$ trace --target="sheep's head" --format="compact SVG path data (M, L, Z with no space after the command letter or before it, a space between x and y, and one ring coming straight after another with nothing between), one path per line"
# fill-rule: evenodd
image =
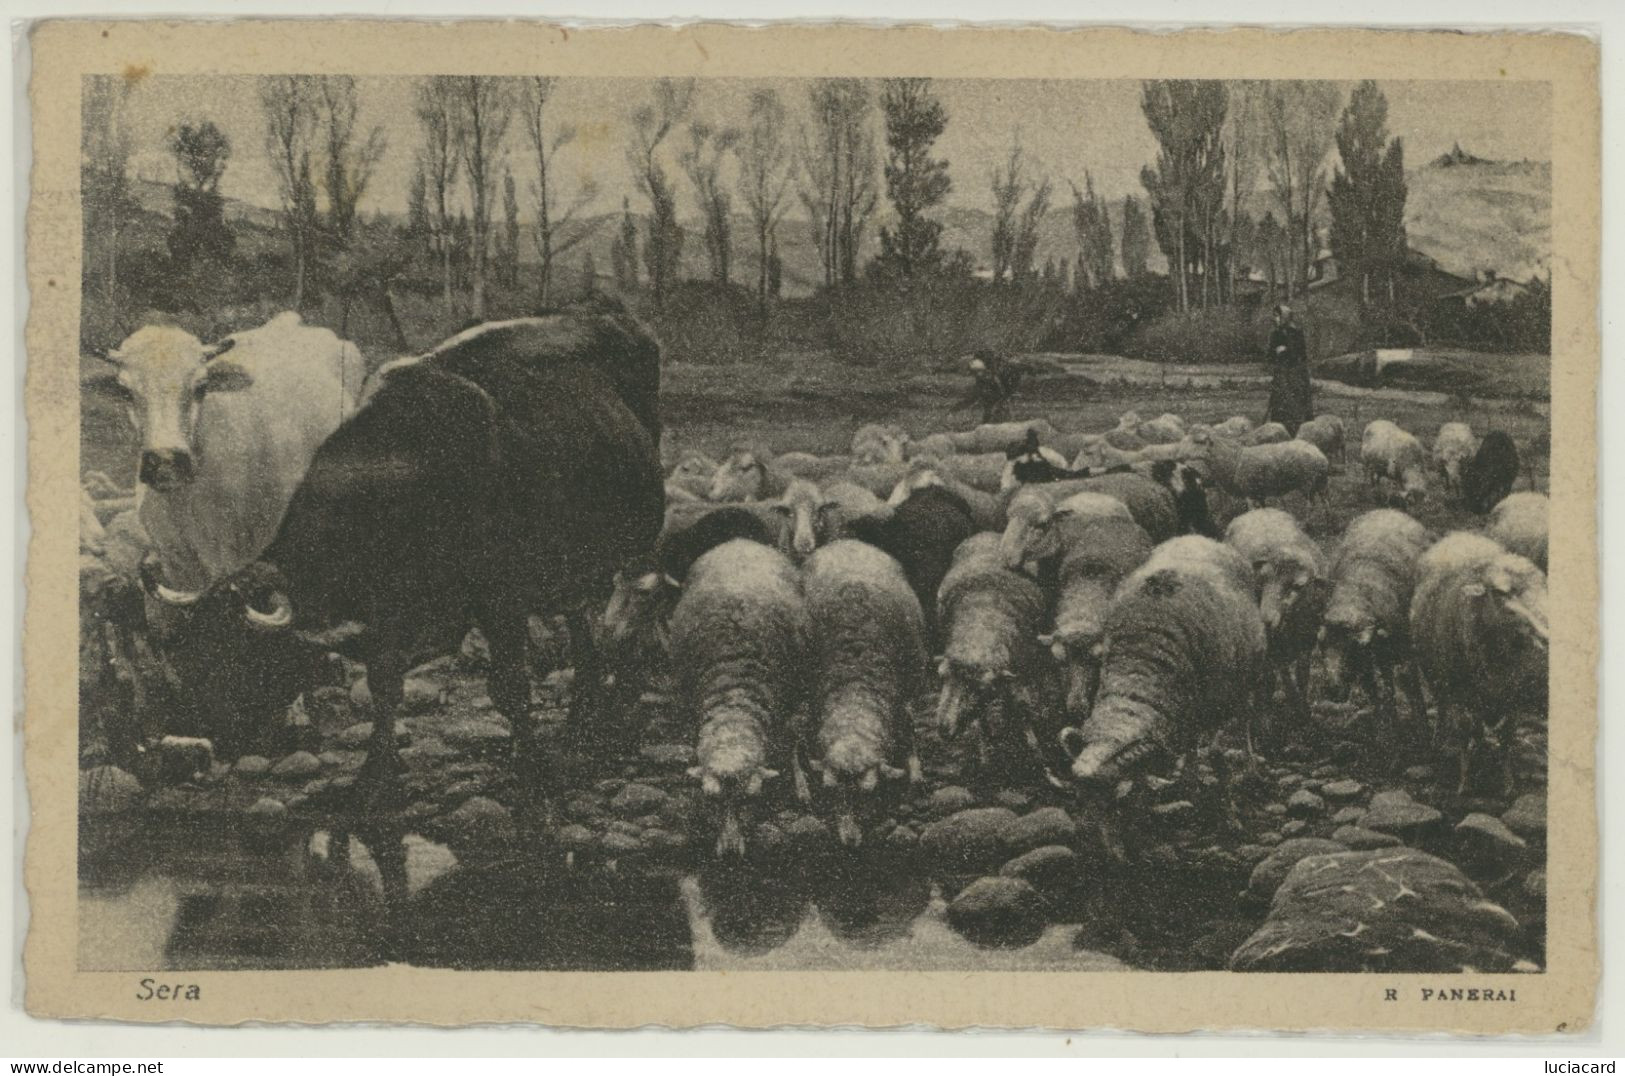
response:
M1068 513L1059 509L1043 494L1028 490L1015 495L1007 511L1007 523L1000 542L1000 555L1006 568L1020 571L1025 564L1055 556L1060 551L1059 538L1055 524Z
M746 448L734 450L716 470L708 491L708 498L713 501L722 502L750 501L759 499L765 484L765 464L755 450Z
M799 563L814 552L819 543L817 528L818 518L824 505L822 494L814 483L798 478L790 482L783 497L773 506L780 519L780 549Z
M1048 649L1056 662L1064 669L1066 676L1066 710L1069 715L1086 717L1095 695L1104 654L1103 624L1097 619L1075 620L1063 625L1059 624L1053 634L1039 636L1038 643Z
M861 442L855 453L856 462L869 464L890 463L902 463L907 459L910 440L908 433L886 429L874 431Z
M1311 566L1288 559L1276 560L1265 560L1255 563L1254 567L1259 586L1259 602L1261 618L1268 632L1275 633L1288 623L1295 608L1317 581Z
M1071 760L1071 774L1074 789L1086 808L1085 812L1103 849L1114 859L1125 860L1122 814L1136 788L1135 776L1169 755L1150 726L1135 728L1117 723L1117 727L1091 718L1083 727L1067 727L1060 732L1060 744Z
M1388 640L1388 630L1376 626L1368 616L1358 610L1329 611L1317 637L1326 673L1326 692L1330 700L1341 703L1347 701L1354 682L1364 676L1370 668L1374 649Z
M903 504L914 491L934 486L944 486L945 482L932 457L919 457L909 462L907 474L895 485L885 504L895 508Z
M822 773L822 784L826 794L834 799L837 836L845 847L854 848L861 846L865 821L876 812L884 782L901 780L907 776L906 770L889 764L877 743L867 737L843 736L826 746L823 759L815 765Z
M1136 430L1141 424L1142 420L1137 412L1130 410L1120 415L1118 423L1118 428L1124 430Z
M986 722L999 716L1000 704L1007 700L1015 684L1015 675L1007 663L973 663L945 656L939 664L939 672L942 682L937 711L937 722L940 734L944 739L953 739L972 720Z
M714 477L719 465L715 460L703 453L690 451L684 454L672 468L669 477L686 487L695 484L708 483Z
M1515 637L1542 653L1549 647L1549 627L1546 608L1546 578L1539 568L1525 558L1509 553L1497 557L1484 566L1476 579L1463 585L1463 594L1484 609L1486 618L1499 629L1498 634Z
M755 764L744 767L718 766L710 763L689 768L688 775L699 780L702 793L707 803L712 804L719 816L719 833L716 849L717 855L743 857L745 850L745 826L759 801L766 781L778 776L777 771Z
M612 663L619 663L654 652L665 653L669 648L669 618L679 596L681 583L652 565L632 564L614 574L612 594L598 622L598 641Z

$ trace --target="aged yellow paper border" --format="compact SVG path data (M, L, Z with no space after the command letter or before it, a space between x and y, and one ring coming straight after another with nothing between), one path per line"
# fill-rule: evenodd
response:
M1141 32L1118 29L876 29L847 25L590 29L525 22L291 21L47 21L31 32L33 175L27 225L30 542L24 643L26 771L33 817L25 864L31 919L25 951L26 1008L34 1016L209 1023L387 1020L447 1025L523 1021L578 1027L903 1025L1187 1030L1236 1028L1549 1033L1580 1030L1593 1018L1598 977L1596 759L1598 612L1596 450L1600 221L1598 49L1581 36L1354 30ZM1472 976L1474 987L1516 987L1516 1004L1422 1003L1418 987L1440 984L1438 977L1197 973L497 973L391 967L348 971L187 973L203 986L203 1001L158 1008L135 1000L137 975L76 971L76 663L80 225L78 194L80 77L130 66L164 74L308 72L734 76L1140 77L1498 79L1550 82L1552 91L1553 378L1551 596L1552 610L1547 972L1532 976ZM1399 988L1400 1002L1384 1002L1384 989Z

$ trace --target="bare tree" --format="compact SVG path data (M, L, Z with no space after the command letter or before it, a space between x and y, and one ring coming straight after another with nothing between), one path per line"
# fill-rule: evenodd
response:
M82 108L82 154L83 196L87 236L96 235L106 248L104 292L109 303L116 301L119 237L128 195L128 164L133 143L125 120L125 108L132 84L128 79L112 76L91 76L86 79ZM86 261L90 261L90 246L87 242Z
M680 163L695 189L704 224L704 236L713 282L725 285L729 283L732 232L731 197L720 178L723 162L740 139L740 131L730 127L715 129L710 124L697 120L689 125L690 145L680 156Z
M561 124L549 128L547 107L556 89L558 79L547 76L530 76L522 80L519 101L520 121L535 161L536 177L531 186L536 210L535 241L540 262L538 286L539 301L544 308L549 304L555 264L564 254L590 237L601 220L582 220L578 217L597 197L599 186L590 178L583 182L569 200L558 202L555 186L555 161L557 154L574 141L577 131L573 125Z
M785 194L791 179L790 148L784 132L787 114L777 94L773 89L761 89L752 93L748 122L737 151L740 161L739 192L749 210L758 253L758 313L765 318L769 284L769 251L775 244L777 226L783 215Z
M456 78L452 76L432 76L419 83L417 94L417 114L424 138L419 158L433 212L434 244L440 252L443 278L443 299L448 316L453 310L453 255L451 199L456 187L460 165L456 136Z
M504 152L504 139L514 113L514 88L510 79L490 76L455 76L453 81L456 109L454 113L457 148L469 181L471 206L470 223L470 316L478 321L485 318L492 208L497 196L497 184Z
M348 75L315 76L318 116L325 145L325 185L329 203L328 227L334 242L341 247L347 246L353 234L357 207L387 146L382 126L374 125L364 138L358 138L357 128L359 105L355 79Z
M861 79L819 79L809 91L813 125L804 134L802 157L804 176L800 196L810 215L823 260L826 287L855 279L857 256L864 229L878 202L876 175L878 163L871 120L872 106L869 89Z
M313 254L315 231L315 194L311 160L317 131L317 89L315 76L267 76L259 81L260 104L266 123L265 149L277 179L284 224L294 268L293 308L297 310L303 305L307 265Z
M1028 281L1033 275L1040 229L1044 218L1048 211L1052 194L1052 182L1046 176L1035 185L1029 198L1018 219L1011 259L1012 280L1022 282Z
M1243 248L1242 233L1250 227L1248 202L1256 186L1265 147L1261 130L1263 83L1241 79L1229 85L1229 105L1223 137L1229 173L1229 242L1228 301L1235 302L1237 272Z
M1268 174L1283 213L1292 242L1288 245L1287 284L1289 298L1296 287L1306 284L1314 256L1314 214L1325 185L1325 165L1340 107L1340 95L1334 83L1309 80L1267 82L1262 98Z
M1010 151L1002 169L995 164L990 179L994 201L995 216L991 240L992 270L994 282L1002 281L1013 265L1017 234L1019 209L1028 184L1025 172L1023 153L1018 139L1013 139Z
M688 112L694 91L694 80L661 79L656 86L653 104L638 107L631 115L631 135L626 154L636 185L651 204L643 254L657 308L662 305L669 289L676 281L683 238L682 228L677 220L675 192L659 150L666 138Z

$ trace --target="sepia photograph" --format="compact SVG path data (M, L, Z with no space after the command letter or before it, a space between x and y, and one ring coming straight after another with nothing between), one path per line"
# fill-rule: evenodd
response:
M111 65L69 59L58 23L56 98L71 203L31 232L31 267L60 291L47 406L62 424L49 497L77 500L77 579L65 608L25 630L61 654L50 781L71 801L63 843L69 974L105 973L119 998L161 1006L206 1000L210 974L302 971L936 973L1218 973L1241 994L1273 973L1362 973L1407 985L1408 1020L1431 1020L1424 991L1483 994L1471 1019L1509 1023L1555 967L1547 914L1557 870L1579 901L1567 956L1590 1009L1594 845L1550 861L1547 805L1560 719L1572 750L1591 751L1594 687L1560 715L1551 670L1595 660L1593 521L1563 533L1565 513L1594 513L1589 416L1567 430L1578 452L1554 467L1554 304L1590 319L1595 267L1554 243L1554 173L1564 137L1550 76L1412 77L1348 60L1314 77L1094 77L1087 63L981 73L687 73L647 62L417 68L176 69L142 46ZM1548 601L1548 531L1580 591L1567 609ZM1569 389L1590 400L1594 351L1570 333ZM1595 145L1576 182L1595 214Z

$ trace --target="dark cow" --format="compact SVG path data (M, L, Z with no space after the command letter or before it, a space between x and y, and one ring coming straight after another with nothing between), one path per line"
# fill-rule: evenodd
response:
M292 634L322 641L365 663L375 712L366 772L377 778L397 768L391 727L407 670L424 658L455 649L471 624L480 627L490 646L489 693L512 726L516 748L529 740L528 615L566 613L577 655L572 727L599 678L586 607L604 598L615 567L652 547L664 514L662 480L656 450L659 345L625 316L576 313L501 323L463 333L415 362L399 364L374 387L365 405L320 447L275 536L258 560L211 590L210 597L240 626L265 636ZM216 625L216 638L232 636L228 623Z

